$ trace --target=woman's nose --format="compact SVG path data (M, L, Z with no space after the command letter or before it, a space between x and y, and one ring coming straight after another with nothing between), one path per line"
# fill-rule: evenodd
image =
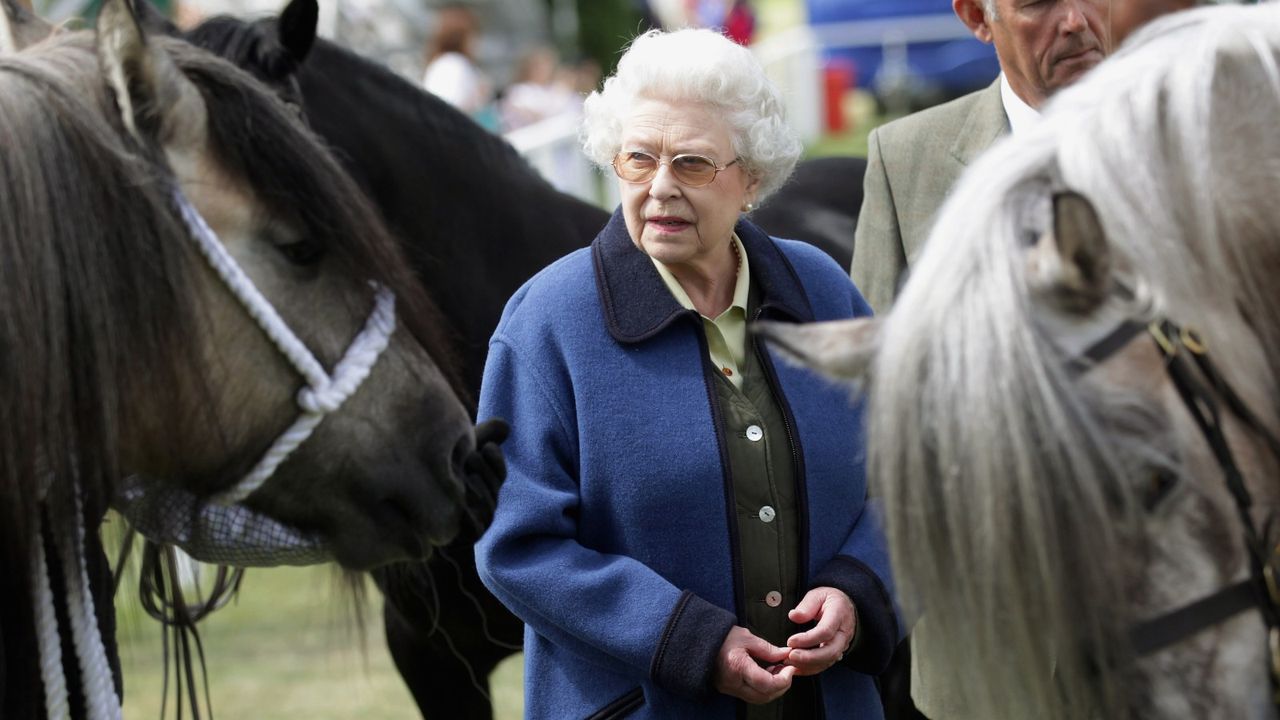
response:
M678 196L681 191L681 187L672 173L670 165L665 163L659 165L650 183L649 196L660 199Z

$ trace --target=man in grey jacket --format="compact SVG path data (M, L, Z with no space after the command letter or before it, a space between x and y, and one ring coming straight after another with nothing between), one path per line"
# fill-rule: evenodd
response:
M934 217L956 179L970 162L1008 131L1016 132L1038 120L1038 108L1056 91L1077 79L1102 60L1111 49L1110 20L1111 0L952 0L953 10L979 40L994 45L1002 73L989 87L879 127L870 134L864 199L856 231L851 276L877 313L885 312L891 304L901 276L927 238Z

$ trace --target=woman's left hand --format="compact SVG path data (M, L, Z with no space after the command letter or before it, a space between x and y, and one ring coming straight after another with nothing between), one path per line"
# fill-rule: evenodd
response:
M853 639L856 626L856 615L853 603L843 591L829 587L818 587L809 591L797 606L789 612L789 619L796 624L816 622L815 627L790 637L786 644L793 649L784 664L795 666L797 675L815 675L829 668L841 659Z

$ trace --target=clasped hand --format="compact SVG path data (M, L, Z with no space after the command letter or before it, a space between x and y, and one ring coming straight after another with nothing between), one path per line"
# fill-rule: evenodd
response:
M786 647L777 647L740 626L734 626L727 635L717 657L715 673L715 687L717 691L754 704L768 703L782 696L789 689L795 675L815 675L829 668L842 658L854 636L856 616L852 602L842 591L827 586L811 589L796 607L789 611L788 618L796 624L815 622L815 627L789 637Z

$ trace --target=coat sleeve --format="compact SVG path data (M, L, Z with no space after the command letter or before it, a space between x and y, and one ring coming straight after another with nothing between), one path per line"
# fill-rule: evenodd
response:
M907 265L896 207L884 162L880 141L879 129L872 131L868 139L868 163L864 180L864 197L855 232L854 252L850 272L853 281L877 313L885 313L891 305L896 292L898 280Z
M476 546L477 567L483 583L533 631L586 660L652 680L661 687L689 698L710 693L716 654L735 621L733 614L677 587L636 559L595 550L578 542L577 519L580 508L576 432L568 389L559 390L543 376L545 351L520 352L510 340L496 335L491 343L482 386L479 417L502 417L511 423L511 435L503 446L509 468L491 527Z

